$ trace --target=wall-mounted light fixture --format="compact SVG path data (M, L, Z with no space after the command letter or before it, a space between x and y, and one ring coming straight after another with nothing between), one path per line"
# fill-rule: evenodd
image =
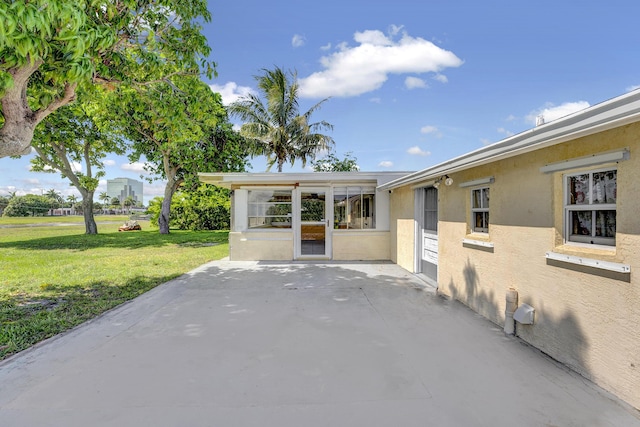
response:
M440 177L434 182L433 187L437 189L441 184L444 179L444 184L447 186L449 186L453 184L453 179L447 175L445 175Z

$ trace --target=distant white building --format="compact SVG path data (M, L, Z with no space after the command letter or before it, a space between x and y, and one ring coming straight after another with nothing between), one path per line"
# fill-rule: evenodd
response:
M118 198L121 202L130 196L138 203L143 204L143 182L128 178L114 178L116 179L107 180L107 194L111 199Z

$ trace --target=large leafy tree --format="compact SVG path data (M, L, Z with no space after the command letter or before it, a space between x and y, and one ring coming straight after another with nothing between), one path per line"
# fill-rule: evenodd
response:
M324 157L316 161L312 161L312 167L314 172L346 172L357 171L360 169L357 163L357 158L353 157L351 152L346 152L344 159L339 159L334 153L329 153Z
M105 174L104 170L103 159L109 153L123 154L125 148L123 140L114 134L100 130L91 116L91 111L100 108L95 103L87 102L78 102L60 109L40 123L36 128L32 144L38 156L32 159L32 170L44 172L59 172L79 191L82 197L82 210L84 218L86 234L97 234L98 230L93 213L93 198L100 179ZM74 166L78 164L83 165L80 170Z
M3 216L10 217L33 216L45 216L49 210L53 208L52 201L48 196L44 195L27 194L23 196L15 196L10 199L6 208L4 209Z
M287 160L293 165L298 158L305 167L307 159L314 159L318 153L329 148L334 143L332 138L319 132L333 129L332 125L325 121L311 122L311 116L327 99L320 101L303 114L299 113L298 86L296 73L288 72L277 67L273 70L263 69L263 74L256 77L260 94L249 94L229 106L230 112L244 122L240 133L252 143L252 155L267 155L269 169L276 163L279 173Z
M201 22L211 20L205 0L0 0L0 157L24 154L28 152L36 125L53 112L74 100L78 86L91 83L105 85L111 88L122 83L137 85L171 78L175 72L165 73L163 65L169 63L178 65L179 73L197 74L203 71L210 77L215 65L207 60L210 50L201 31Z
M116 126L121 134L131 141L132 153L129 158L133 161L145 159L147 172L166 181L162 206L158 221L161 234L169 234L170 211L172 196L184 182L189 188L196 185L198 172L225 170L243 170L246 164L246 157L241 139L228 138L226 133L231 131L219 94L213 92L207 84L194 77L176 77L171 84L161 82L137 88L124 89L114 93L111 99L110 123Z

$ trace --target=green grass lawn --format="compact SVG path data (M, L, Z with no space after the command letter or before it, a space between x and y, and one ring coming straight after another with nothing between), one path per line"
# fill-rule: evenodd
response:
M58 222L62 218L76 218L77 225L56 226L43 224L44 220L36 217L37 226L29 227L23 221L16 227L15 218L0 218L0 359L25 349L40 341L67 330L192 269L209 261L223 258L228 255L228 231L196 232L172 230L170 235L160 235L157 230L149 227L148 221L139 221L144 231L118 232L117 228L127 217L96 217L97 222L110 218L117 218L113 224L98 224L99 235L85 235L82 217L49 217L49 222ZM8 224L14 224L12 228L2 228Z

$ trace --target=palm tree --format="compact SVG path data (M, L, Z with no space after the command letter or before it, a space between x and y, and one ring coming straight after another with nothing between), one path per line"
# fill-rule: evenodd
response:
M45 193L44 194L51 202L50 216L51 215L53 215L53 210L56 209L61 206L64 202L64 200L60 193L56 191L56 190L52 188Z
M103 204L103 214L106 207L107 207L110 201L110 198L107 192L101 192L99 195L99 199Z
M78 201L78 197L72 194L68 196L67 197L67 202L69 203L73 213L75 214L75 206Z
M127 196L123 203L124 207L127 208L128 213L130 213L130 208L135 205L135 201L132 196Z
M48 190L44 195L54 202L58 204L62 204L64 202L64 198L62 196L59 192L52 188L53 189Z
M121 203L118 197L115 197L110 200L111 206L115 208L116 210L119 206L120 208Z
M240 133L252 144L251 155L267 155L269 169L277 162L278 172L282 172L282 165L289 160L293 166L295 159L300 159L304 168L307 158L314 159L318 152L328 149L334 142L331 137L317 132L324 130L332 130L333 126L325 121L310 123L310 117L327 99L320 101L303 114L299 113L298 95L299 87L296 73L286 72L277 67L273 70L263 69L264 74L256 77L260 93L266 101L253 94L249 94L229 106L229 112L244 121Z

